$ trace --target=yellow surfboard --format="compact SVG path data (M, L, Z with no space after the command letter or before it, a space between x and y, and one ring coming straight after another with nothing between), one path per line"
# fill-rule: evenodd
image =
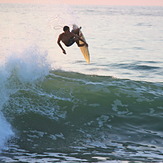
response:
M90 55L88 47L85 45L81 47L79 47L85 59L88 64L90 63ZM80 29L79 34L79 35L81 38L82 39L85 41L86 41L82 32L81 31ZM77 25L73 25L73 29L74 29L78 28ZM81 41L79 41L79 44L83 44L83 42Z
M80 48L80 49L85 59L88 64L90 63L90 56L88 47L85 45L81 47ZM82 39L85 41L86 41L82 32L81 31L80 29L79 34L79 35L81 38ZM79 44L82 44L84 42L80 41L79 40Z

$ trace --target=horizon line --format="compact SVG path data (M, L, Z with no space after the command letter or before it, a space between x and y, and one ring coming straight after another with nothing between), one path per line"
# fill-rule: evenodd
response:
M70 0L23 0L23 3L22 0L0 0L0 4L4 3L7 4L38 4L60 5L79 5L83 6L85 5L108 6L161 6L159 7L163 6L163 0L125 0L121 1L109 0L84 0L80 1Z
M65 5L80 6L118 6L116 7L121 6L125 6L123 7L127 6L125 7L129 6L128 7L130 6L133 7L131 6L135 7L133 6L138 7L163 7L163 5L159 5L155 4L156 5L148 4L149 5L141 4L132 4L134 5L130 4L88 4L84 3L82 4L66 3L62 4L64 3L51 3L53 2L49 3L46 3L32 2L33 3L29 2L0 2L0 4L23 4L27 5L25 4L29 5L27 4L33 5L31 4L36 5Z

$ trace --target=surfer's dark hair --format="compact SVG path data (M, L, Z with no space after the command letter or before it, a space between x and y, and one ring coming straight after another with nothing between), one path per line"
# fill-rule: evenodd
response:
M69 30L69 27L68 26L64 26L63 29L63 31L65 31Z

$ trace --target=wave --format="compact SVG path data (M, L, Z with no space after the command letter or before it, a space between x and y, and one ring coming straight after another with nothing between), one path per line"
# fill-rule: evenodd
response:
M102 128L106 129L114 127L122 128L126 125L132 125L135 129L142 125L155 131L159 131L161 125L153 125L154 122L158 122L162 115L162 87L160 84L156 84L143 82L138 82L129 80L115 79L111 77L85 75L72 72L55 71L51 71L43 81L38 81L35 85L31 84L18 83L15 93L11 95L5 107L4 112L7 117L14 117L16 124L15 128L19 127L28 128L29 126L35 130L35 126L37 123L40 127L40 123L46 123L45 128L46 133L46 126L50 126L52 122L56 125L63 126L67 126L71 127L74 126L90 128L92 125L94 130ZM26 119L24 123L20 123L22 116ZM32 124L28 122L32 120ZM40 117L40 122L38 122Z
M10 58L6 63L6 66L0 74L7 74L0 80L3 84L3 90L1 87L1 98L7 98L1 104L1 110L6 118L2 120L1 132L6 130L7 135L1 133L0 137L4 137L2 144L14 136L14 141L11 143L16 143L21 149L36 152L42 152L49 149L57 150L68 150L76 148L80 145L82 149L87 148L92 148L96 147L105 148L111 146L115 148L122 146L126 144L133 148L137 147L137 151L148 148L157 153L156 147L162 148L162 115L163 87L162 83L154 83L121 79L117 79L112 77L106 76L88 75L72 72L57 70L50 70L50 66L45 59L46 53L40 53L37 48L32 48L22 53L27 57ZM33 61L33 57L38 58Z

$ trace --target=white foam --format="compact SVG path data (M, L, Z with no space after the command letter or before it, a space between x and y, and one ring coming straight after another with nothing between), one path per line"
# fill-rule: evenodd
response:
M18 75L17 76L21 82L33 82L37 80L46 76L49 72L49 68L50 68L49 64L47 60L47 52L43 52L36 46L32 46L19 53L13 54L7 58L6 65L7 70L10 74L14 73L14 75Z

